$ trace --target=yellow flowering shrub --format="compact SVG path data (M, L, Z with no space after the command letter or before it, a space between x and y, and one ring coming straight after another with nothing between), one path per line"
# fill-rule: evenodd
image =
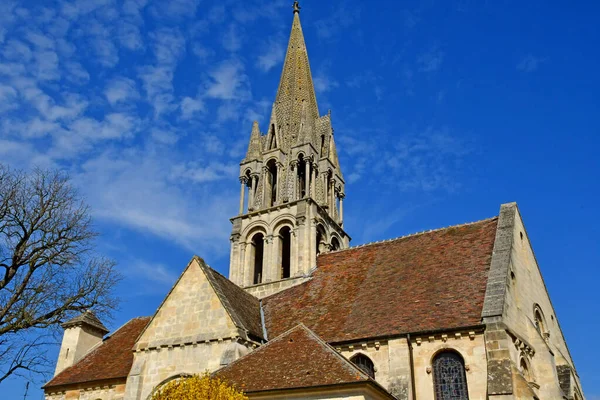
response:
M156 393L152 396L152 400L248 400L248 398L241 392L230 386L225 382L212 377L207 373L201 376L197 375L176 379L169 382L157 390Z

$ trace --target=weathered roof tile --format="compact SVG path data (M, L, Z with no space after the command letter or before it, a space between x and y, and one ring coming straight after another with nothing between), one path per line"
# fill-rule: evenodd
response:
M329 343L416 332L472 326L480 323L487 278L496 231L497 217L470 224L462 225L322 255L318 256L318 267L309 281L264 299L265 321L269 336L277 336L299 323L304 324Z

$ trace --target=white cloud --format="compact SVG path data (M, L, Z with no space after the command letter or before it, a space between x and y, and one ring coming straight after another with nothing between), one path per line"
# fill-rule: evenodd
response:
M88 0L80 1L74 0L76 1L65 1L62 5L62 14L67 18L73 20L81 17L91 13L96 10L102 7L112 4L114 0Z
M136 50L144 48L144 44L139 27L131 22L123 21L118 24L117 30L117 34L119 42L122 46L130 50Z
M172 68L164 66L145 66L139 70L139 76L143 82L143 85L146 92L148 101L150 102L154 109L154 115L157 117L173 109L173 100L174 100L172 83L173 79L173 72Z
M200 99L194 99L189 97L185 97L181 102L181 115L183 119L189 119L193 117L200 112L204 111L204 102Z
M16 101L18 94L16 90L13 87L6 85L0 83L0 113L17 108L18 106Z
M67 72L65 75L66 79L67 79L73 83L81 85L86 83L90 80L90 76L86 69L78 62L74 61L70 61L63 64Z
M314 77L313 80L314 86L317 93L325 93L333 89L338 87L339 85L337 81L333 80L329 77L321 74Z
M222 44L225 49L231 52L237 52L241 47L241 36L239 32L239 28L234 24L230 24L228 28L222 37Z
M6 59L11 60L22 62L26 62L30 61L33 56L33 54L29 46L23 42L18 40L9 40L4 47L2 54Z
M159 4L154 4L152 8L152 12L155 18L160 19L164 19L164 18L177 20L187 18L194 18L200 0L171 0L167 2L162 2Z
M118 50L112 41L108 39L97 37L92 43L98 57L96 60L98 63L107 68L111 68L115 66L119 61L119 57Z
M283 61L285 53L285 49L284 44L281 40L270 40L265 47L264 53L259 56L257 64L259 68L264 72L267 72L277 65L278 65Z
M51 38L42 34L35 32L30 31L25 34L25 37L29 42L42 49L53 49L55 45L54 40Z
M176 64L178 60L185 50L185 40L181 33L178 29L172 29L164 28L150 34L153 41L153 48L156 59L159 64Z
M181 164L173 166L171 170L171 179L187 181L195 183L202 183L223 180L228 180L236 177L239 170L237 165L230 163L222 163L212 162L205 166L201 166L196 163Z
M209 97L224 100L247 100L251 96L248 78L245 73L243 64L236 60L230 60L222 63L216 68L209 72L210 80L207 85L205 94Z
M110 104L114 106L116 104L127 100L136 99L139 97L136 87L136 83L131 79L122 77L114 79L108 84L106 89L104 93L106 97Z
M165 152L154 153L133 149L122 152L107 152L85 162L80 173L74 176L75 183L81 183L96 215L104 220L135 229L141 232L150 233L179 244L189 250L204 253L227 252L224 248L215 244L221 241L226 241L230 228L228 219L235 210L237 200L233 192L223 188L196 186L187 177L183 183L164 166L175 165Z
M125 271L126 274L137 280L141 278L150 281L160 284L171 285L175 282L178 276L174 273L165 265L147 262L139 259L128 262Z

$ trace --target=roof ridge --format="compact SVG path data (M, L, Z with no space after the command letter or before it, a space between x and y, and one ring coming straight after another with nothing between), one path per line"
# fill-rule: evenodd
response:
M316 333L309 328L303 323L301 323L296 326L301 327L305 329L308 333L310 335L323 347L327 350L335 354L338 359L346 365L350 366L354 370L359 373L367 380L371 380L370 376L369 376L355 364L347 358L342 355L334 348L317 335Z
M394 241L408 238L425 234L438 232L449 229L462 227L476 224L480 223L494 220L498 218L498 216L488 218L479 220L450 226L427 230L417 232L393 238L370 242L350 247L345 249L341 249L327 252L322 255L332 254L365 247Z
M250 332L250 327L246 326L242 318L239 314L239 310L232 304L231 300L224 291L222 286L222 282L217 281L218 277L222 278L223 282L227 282L226 284L233 288L246 297L248 301L252 298L255 299L260 307L259 299L244 290L211 267L205 262L202 259L199 263L200 268L205 275L210 285L227 313L236 327L246 332L246 335L251 334L256 334L259 332ZM214 273L219 276L213 276Z

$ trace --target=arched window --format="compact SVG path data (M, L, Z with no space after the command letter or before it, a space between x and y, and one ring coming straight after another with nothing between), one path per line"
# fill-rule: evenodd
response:
M333 237L331 241L331 250L334 251L339 250L340 248L340 244L337 238L335 237Z
M297 175L298 177L298 189L299 199L305 198L307 194L306 191L306 169L304 157L301 153L298 159Z
M433 361L433 372L435 392L435 400L468 400L468 392L467 385L464 362L461 356L455 352L451 351L445 351L436 355Z
M359 354L351 358L351 361L359 368L369 376L373 379L375 379L375 368L373 363L370 358L363 354Z
M267 164L267 171L266 176L268 188L267 186L267 203L269 207L276 205L277 195L278 173L277 162L274 160L270 160Z
M524 356L521 356L519 367L523 375L527 382L531 382L533 381L528 362L527 361Z
M253 271L253 284L258 284L262 282L263 274L263 265L264 243L264 235L261 233L257 233L252 237L253 261L254 266Z
M325 245L326 244L325 239L326 241L325 234L325 230L322 225L318 225L316 231L316 254L318 255L322 253L326 252Z
M289 278L291 274L291 229L287 226L282 228L279 232L280 238L281 260L281 279Z
M546 322L542 311L539 305L535 304L534 307L534 320L535 326L538 331L544 339L548 338L549 336L547 329Z

